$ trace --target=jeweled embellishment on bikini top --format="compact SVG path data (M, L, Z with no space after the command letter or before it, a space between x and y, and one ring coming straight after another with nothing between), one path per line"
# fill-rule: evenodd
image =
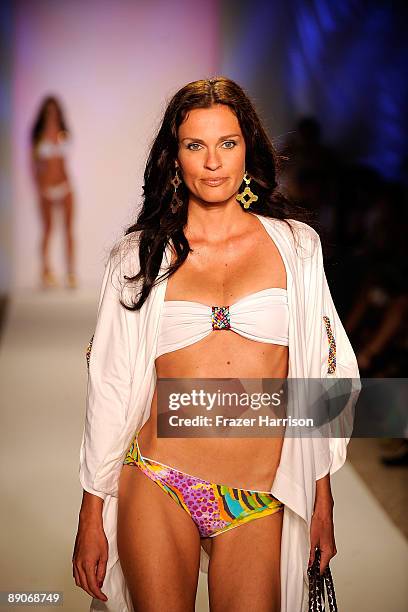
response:
M212 328L213 330L226 329L230 329L230 317L229 306L212 306L212 315L211 313Z

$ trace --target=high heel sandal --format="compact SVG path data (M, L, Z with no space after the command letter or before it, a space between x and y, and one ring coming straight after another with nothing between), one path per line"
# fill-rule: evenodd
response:
M47 271L42 273L42 278L41 280L42 284L42 288L45 289L58 287L58 282L54 274L50 271Z
M66 284L67 288L73 289L77 288L77 279L75 273L71 272L67 274L67 279Z

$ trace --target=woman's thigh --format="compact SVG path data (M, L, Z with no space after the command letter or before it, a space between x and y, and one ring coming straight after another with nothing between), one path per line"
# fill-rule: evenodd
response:
M136 467L124 465L122 469L119 485L117 538L120 563L130 592L135 612L154 612L165 609L169 612L194 612L199 571L200 551L200 540L198 531L190 516L167 494Z
M51 228L52 221L53 205L54 203L50 200L42 195L39 198L39 208L43 226L46 231Z
M270 515L251 521L212 538L212 547L208 573L208 586L211 612L246 612L253 609L259 612L280 612L280 560L283 510Z
M69 192L63 199L64 220L66 228L70 229L72 228L73 216L73 196L72 192Z

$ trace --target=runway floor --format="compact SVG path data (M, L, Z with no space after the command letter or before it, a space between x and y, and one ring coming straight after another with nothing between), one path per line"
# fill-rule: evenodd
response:
M78 478L79 449L83 427L87 373L85 351L94 329L97 300L96 292L79 291L60 290L49 292L21 292L11 297L6 313L0 345L1 430L1 525L2 553L1 590L43 590L64 591L64 612L86 611L89 607L89 596L74 584L71 560L82 492ZM338 553L331 563L340 612L405 612L408 608L408 543L402 532L385 508L351 463L347 464L331 478L335 502L335 530ZM197 612L208 610L205 579L201 574L196 608Z

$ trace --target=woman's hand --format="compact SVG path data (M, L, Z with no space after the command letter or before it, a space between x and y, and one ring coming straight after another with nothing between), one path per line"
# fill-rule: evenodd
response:
M310 534L311 545L308 568L312 565L315 557L315 548L317 547L321 550L320 567L320 575L323 574L330 560L337 552L334 535L333 514L333 500L327 499L320 501L317 499L315 505L314 512L312 516Z
M100 521L80 519L79 526L75 542L73 556L72 560L73 564L73 574L76 585L82 588L91 596L106 602L108 597L101 590L106 571L106 566L108 558L108 542Z

